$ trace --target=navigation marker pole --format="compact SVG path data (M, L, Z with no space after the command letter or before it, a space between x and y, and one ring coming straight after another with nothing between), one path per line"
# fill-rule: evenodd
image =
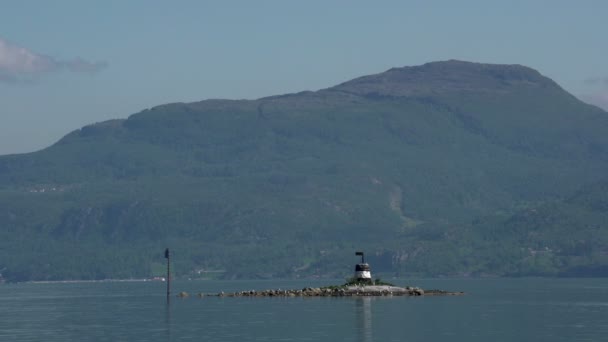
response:
M170 253L169 248L166 248L165 253L165 257L167 260L167 279L166 277L167 285L167 298L169 301L170 295L170 284L171 280L170 273Z

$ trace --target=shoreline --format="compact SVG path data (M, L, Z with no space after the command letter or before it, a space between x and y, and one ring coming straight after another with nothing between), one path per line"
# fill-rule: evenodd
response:
M66 284L89 283L99 283L122 282L164 282L164 280L151 279L145 278L139 279L113 279L91 280L58 280L38 281L34 281L16 282L12 284Z

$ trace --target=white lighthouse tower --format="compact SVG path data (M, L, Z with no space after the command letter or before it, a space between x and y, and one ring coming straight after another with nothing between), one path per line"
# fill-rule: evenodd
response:
M363 252L357 252L355 253L357 256L361 256L361 263L356 264L355 269L355 278L357 282L373 284L372 280L370 268L369 264L365 263L364 254Z

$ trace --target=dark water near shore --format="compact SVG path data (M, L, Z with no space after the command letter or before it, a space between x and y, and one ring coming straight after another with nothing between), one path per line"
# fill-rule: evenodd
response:
M452 297L335 298L198 298L194 296L184 299L173 298L168 306L164 294L164 283L139 282L129 283L13 284L0 285L0 341L506 341L608 341L608 279L419 279L393 281L398 284L467 292L466 296ZM193 281L175 283L174 290L194 293L277 288L297 288L335 284L340 281Z

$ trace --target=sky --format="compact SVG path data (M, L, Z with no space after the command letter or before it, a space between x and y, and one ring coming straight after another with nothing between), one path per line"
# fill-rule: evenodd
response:
M255 1L53 0L0 0L0 155L32 152L49 146L68 133L85 125L117 118L123 118L147 108L170 102L190 102L213 98L244 99L326 88L359 76L382 72L390 68L422 64L432 61L455 59L477 62L526 65L557 81L566 90L586 101L608 109L608 1L533 1L500 1L478 0L442 1L286 1Z

